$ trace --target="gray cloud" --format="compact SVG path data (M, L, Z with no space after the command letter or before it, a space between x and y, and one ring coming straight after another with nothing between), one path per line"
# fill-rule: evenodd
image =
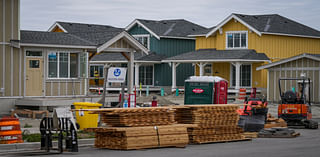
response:
M157 0L89 0L57 0L53 1L43 0L21 0L21 29L36 30L46 30L56 21L65 21L74 22L93 23L111 25L119 27L124 27L136 18L155 19L155 20L164 19L186 19L196 23L207 27L211 27L215 25L232 13L255 14L279 14L314 28L320 30L320 1L316 0L243 0Z

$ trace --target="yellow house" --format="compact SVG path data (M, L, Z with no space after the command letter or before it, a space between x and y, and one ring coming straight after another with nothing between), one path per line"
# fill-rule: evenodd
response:
M189 37L196 37L196 51L192 53L182 55L167 59L166 62L173 63L181 63L189 61L196 65L196 75L211 75L220 76L229 80L229 84L230 88L249 88L254 87L263 88L267 87L267 70L256 70L256 68L270 62L278 61L282 59L298 55L307 52L307 53L320 54L320 32L316 30L282 16L276 14L264 15L254 15L232 14L216 26L211 28L204 32L196 32ZM252 53L250 58L243 54L249 51L253 51L257 54ZM207 51L207 53L215 53L215 57L211 54L206 54L202 51ZM208 59L199 59L199 55ZM252 56L261 56L253 59ZM263 56L264 53L267 57Z

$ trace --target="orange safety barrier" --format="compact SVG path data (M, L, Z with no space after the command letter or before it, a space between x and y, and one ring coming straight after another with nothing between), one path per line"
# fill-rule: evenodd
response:
M0 144L6 144L19 143L23 143L22 134L20 126L20 123L18 118L10 117L5 117L0 119Z
M245 99L246 95L246 89L244 88L240 88L239 91L239 95L238 99L243 100Z

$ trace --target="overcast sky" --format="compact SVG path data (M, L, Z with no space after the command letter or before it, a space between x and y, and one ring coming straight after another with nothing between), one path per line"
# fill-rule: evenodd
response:
M136 18L157 20L164 19L185 19L206 27L211 27L216 25L232 13L253 14L279 14L316 29L320 31L320 0L21 0L21 29L28 30L41 30L45 31L56 21L60 21L86 23L111 25L118 27L125 27Z

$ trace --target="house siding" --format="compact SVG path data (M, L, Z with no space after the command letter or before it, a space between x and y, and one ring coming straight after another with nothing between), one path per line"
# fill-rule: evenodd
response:
M19 77L21 76L20 71L22 71L21 63L20 58L20 53L19 49L10 46L10 40L19 40L19 6L20 0L0 0L0 13L1 11L0 18L1 23L0 26L0 88L3 88L4 90L0 92L0 96L7 97L17 96L21 96L21 88L22 82Z
M207 38L205 37L196 37L196 49L202 49L215 48L219 50L226 50L226 32L231 31L248 31L248 49L255 49L259 53L264 53L270 58L272 62L282 59L298 55L306 52L311 53L315 53L320 54L320 39L299 37L295 37L275 35L268 35L264 34L260 36L250 30L239 22L236 22L235 20L231 20L222 27L223 33L216 32L216 34ZM258 87L267 88L267 71L265 70L256 71L255 69L256 65L252 66L253 70L253 75L252 80L253 86ZM262 64L267 64L266 62Z
M185 39L162 38L159 40L153 36L147 31L142 27L135 25L135 26L131 28L128 32L132 35L137 35L146 34L150 35L150 51L158 54L165 55L168 57L176 56L176 55L195 50L195 40ZM172 84L172 69L169 65L165 63L166 64L155 64L154 69L155 72L154 77L154 85L157 86L171 86ZM176 82L177 86L183 86L184 84L184 80L193 75L194 74L194 70L193 69L192 64L181 64L177 67L176 72L177 79Z
M278 82L279 78L283 77L294 78L299 78L301 74L301 73L305 73L306 77L310 78L311 82L311 93L311 100L314 102L320 102L320 62L315 60L305 58L301 58L301 59L296 60L279 65L268 69L269 71L269 84L268 101L272 101L276 102L280 101L279 88ZM287 91L292 89L292 87L297 87L297 81L286 81L286 83L282 82L281 86L282 90L283 91ZM300 68L306 68L304 69L300 70L302 69ZM296 69L299 68L301 69Z

